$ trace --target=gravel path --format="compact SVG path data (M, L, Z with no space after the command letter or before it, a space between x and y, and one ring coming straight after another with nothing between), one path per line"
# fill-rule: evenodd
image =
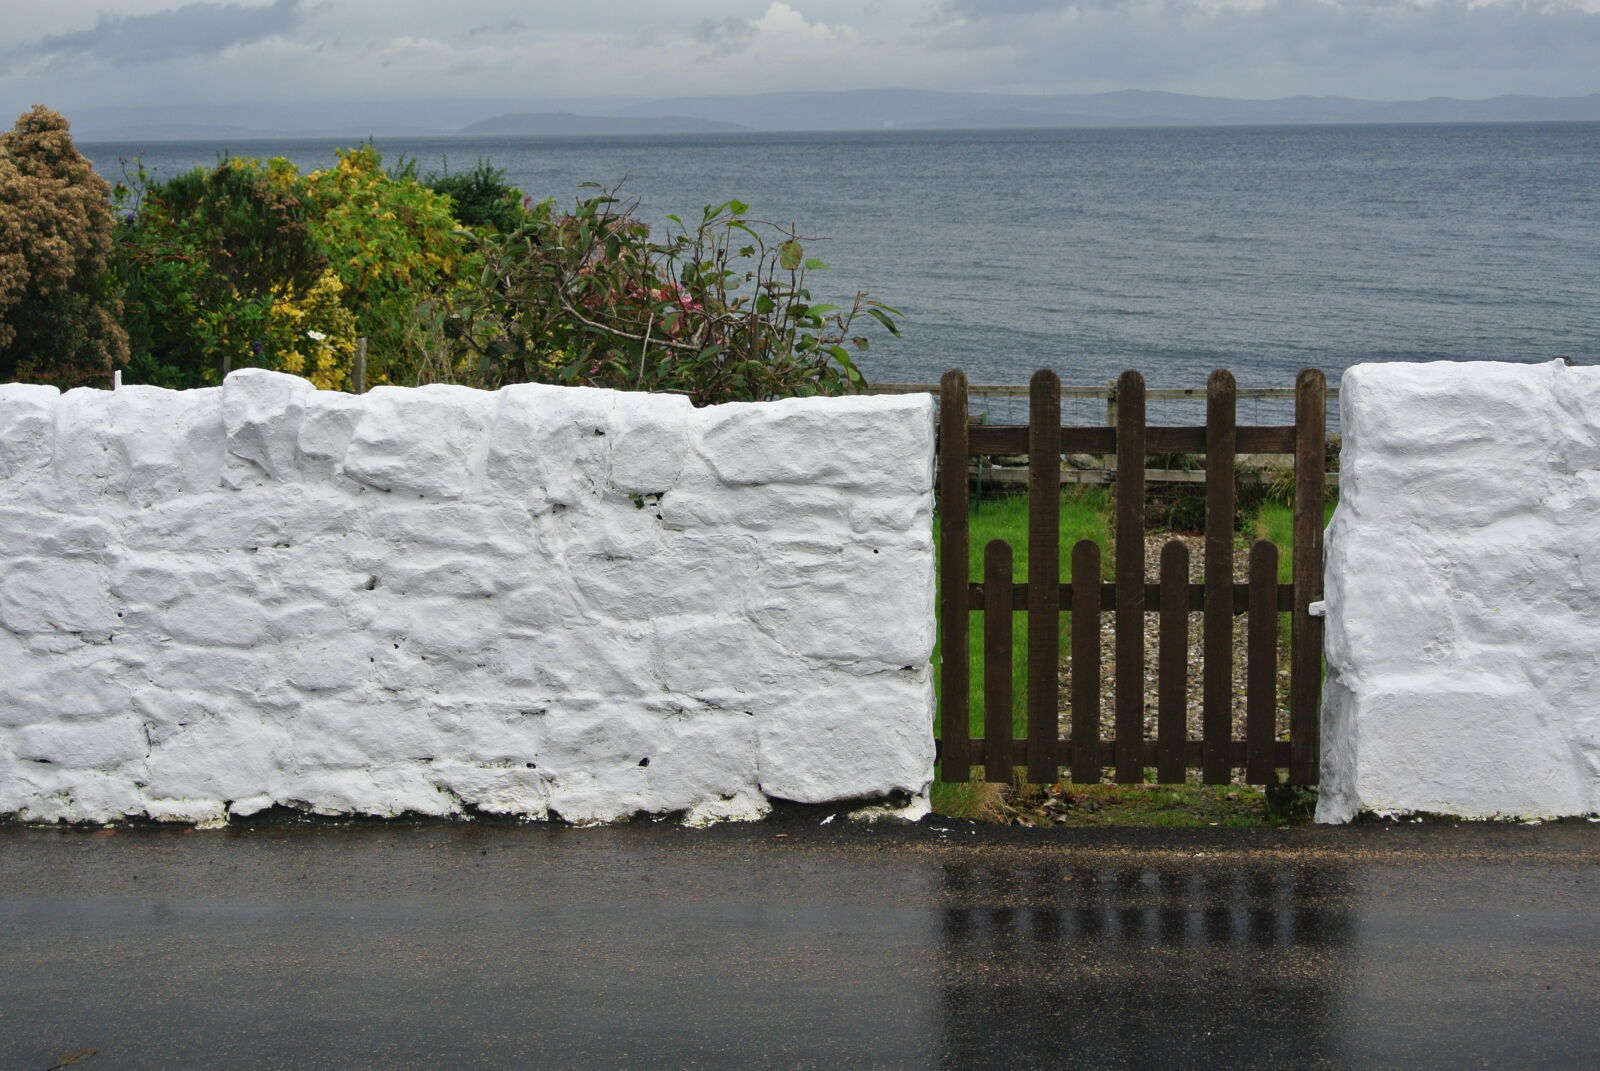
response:
M1187 729L1190 739L1201 738L1204 625L1202 612L1191 612L1189 618L1187 701ZM1115 651L1114 614L1108 611L1101 614L1101 739L1115 738ZM1244 739L1246 658L1246 616L1234 616L1232 633L1233 739ZM1159 614L1145 613L1144 716L1146 738L1155 737L1157 712L1157 666ZM1162 546L1176 539L1190 551L1190 582L1200 582L1203 570L1203 537L1155 533L1146 537L1146 579L1151 583L1158 581ZM1063 737L1071 735L1071 651L1067 651L1060 668L1060 730ZM1285 644L1280 644L1278 663L1279 694L1277 732L1280 739L1287 730L1287 711L1284 698L1288 685L1288 653ZM1236 546L1233 580L1244 583L1248 569L1248 546ZM1242 771L1236 771L1234 780L1242 782Z

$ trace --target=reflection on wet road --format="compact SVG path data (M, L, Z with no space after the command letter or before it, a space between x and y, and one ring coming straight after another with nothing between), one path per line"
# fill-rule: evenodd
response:
M813 819L693 831L648 824L596 830L441 825L259 826L212 833L136 829L111 835L0 827L0 1068L46 1068L73 1051L99 1050L85 1068L250 1067L1054 1067L1577 1067L1591 1061L1600 968L1600 826L1387 828L1123 833L820 825Z
M1298 1068L1339 1059L1338 1016L1350 987L1352 917L1346 868L1336 863L1235 865L1220 869L1176 860L1154 865L1091 865L1052 861L1020 866L961 861L944 864L942 931L948 979L943 988L944 1064L953 1068L995 1062L1044 1067L1065 1053L1084 1067L1197 1065L1248 1066L1257 1061Z

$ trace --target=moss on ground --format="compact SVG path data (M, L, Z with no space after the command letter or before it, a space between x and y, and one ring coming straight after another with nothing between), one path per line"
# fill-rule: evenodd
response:
M951 816L1010 825L1088 827L1216 827L1235 828L1276 827L1309 822L1313 795L1300 789L1269 794L1259 787L1239 785L1081 785L1073 784L1039 785L951 784L936 782L933 788L933 810Z

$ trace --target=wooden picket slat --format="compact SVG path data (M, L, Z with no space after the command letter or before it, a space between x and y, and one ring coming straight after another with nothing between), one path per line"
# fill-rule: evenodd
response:
M1249 562L1250 603L1246 625L1246 780L1254 784L1270 784L1276 781L1272 757L1276 725L1278 612L1270 593L1277 583L1278 549L1271 541L1259 540L1251 547Z
M1158 780L1169 784L1185 781L1184 748L1186 737L1188 622L1187 589L1190 556L1187 547L1180 541L1172 540L1163 547L1161 555L1160 604L1158 632L1158 709L1157 726Z
M968 513L967 462L968 458L966 376L958 370L947 371L942 378L939 423L940 585L942 607L940 638L942 657L940 680L941 779L947 782L966 782L970 779L969 730L969 690Z
M1291 751L1290 783L1301 785L1316 784L1319 772L1319 704L1320 700L1323 627L1321 619L1309 616L1309 604L1322 598L1324 468L1326 463L1326 382L1322 371L1310 367L1299 374L1296 385L1296 432L1292 578L1295 604L1291 620L1290 679L1290 729Z
M986 740L1010 740L1012 731L1012 657L1013 623L1012 577L1013 573L1012 551L1008 542L996 539L986 544L984 559L985 597L983 606L984 638L984 727ZM985 781L1007 783L1013 778L1010 756L1001 749L995 749L985 754Z
M1032 377L1030 411L1029 490L1027 668L1028 781L1048 784L1056 779L1055 741L1059 731L1060 585L1059 525L1061 400L1059 380L1053 371L1041 369Z
M1072 556L1071 635L1072 658L1071 695L1071 737L1074 747L1070 776L1075 783L1097 783L1102 775L1094 745L1099 741L1101 676L1101 602L1100 591L1101 553L1099 544L1086 538L1075 543Z
M1116 778L1121 783L1135 783L1144 780L1138 745L1143 739L1144 653L1143 621L1144 603L1144 495L1143 462L1146 454L1144 380L1137 371L1127 371L1118 380L1117 393L1116 455L1118 472L1116 491L1115 547L1117 606L1114 620L1115 672L1115 728L1117 744Z
M1233 597L1232 590L1235 496L1233 477L1236 453L1236 385L1232 374L1218 369L1208 378L1206 487L1207 493L1204 550L1204 580L1202 730L1205 759L1201 779L1208 784L1226 784L1231 776L1226 747L1232 736Z

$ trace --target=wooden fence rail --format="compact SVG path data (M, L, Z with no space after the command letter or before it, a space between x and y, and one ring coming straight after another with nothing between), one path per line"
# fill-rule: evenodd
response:
M1022 427L969 424L969 387L960 371L947 372L939 386L940 597L942 650L939 751L942 780L967 781L978 766L989 781L1009 781L1020 765L1031 782L1054 781L1066 766L1074 782L1098 782L1109 767L1118 782L1141 782L1152 767L1158 781L1176 783L1196 768L1205 783L1227 783L1239 771L1252 783L1310 784L1317 781L1321 624L1308 610L1321 597L1322 521L1327 390L1322 372L1308 368L1296 380L1294 425L1238 427L1235 404L1241 393L1227 371L1213 372L1206 387L1207 423L1197 427L1148 427L1146 421L1147 388L1138 372L1125 372L1116 383L1117 421L1113 427L1062 427L1062 388L1054 373L1041 369L1029 385L1030 423ZM1202 582L1188 582L1189 551L1177 540L1163 547L1157 581L1146 580L1144 457L1165 452L1204 453L1207 501ZM1263 540L1250 548L1247 581L1234 582L1235 461L1244 453L1293 453L1295 492L1292 582L1278 583L1278 548ZM993 452L1028 454L1028 576L1014 580L1012 547L997 539L984 548L982 581L968 576L968 463L973 456ZM1073 546L1069 581L1059 578L1060 455L1074 451L1115 455L1114 581L1101 582L1100 547L1087 539ZM1190 738L1187 725L1189 613L1203 615L1200 737ZM984 615L982 739L971 737L969 619L974 612ZM1023 735L1014 738L1011 659L1014 617L1025 614L1027 664ZM1233 621L1246 614L1246 699L1243 739L1235 739L1233 720ZM1114 633L1112 736L1101 737L1101 635L1108 612ZM1157 613L1155 736L1146 737L1145 621ZM1291 616L1288 709L1279 710L1277 662L1281 613ZM1062 719L1059 681L1061 614L1072 624L1068 712Z
M1146 388L1144 396L1147 401L1207 401L1208 388ZM968 385L967 397L1031 398L1032 385ZM1116 395L1118 384L1114 381L1106 385L1062 385L1058 387L1062 399L1105 399ZM870 383L865 392L872 394L940 393L944 384L889 383ZM1236 388L1235 397L1240 400L1269 400L1292 401L1298 396L1296 388ZM1326 388L1326 398L1336 400L1339 394L1338 388Z

